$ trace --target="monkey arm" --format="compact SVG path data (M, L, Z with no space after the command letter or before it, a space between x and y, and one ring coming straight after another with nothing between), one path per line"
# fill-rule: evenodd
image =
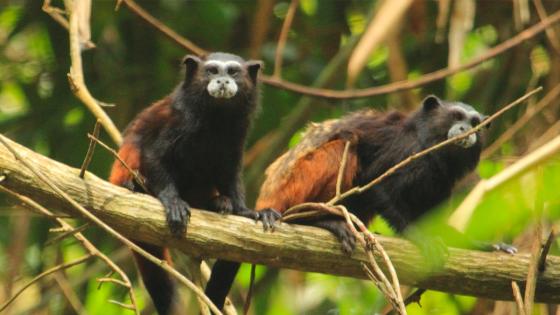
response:
M190 208L187 202L181 198L174 176L168 166L171 163L166 163L165 150L160 150L157 145L144 149L142 172L147 180L147 185L150 192L160 200L166 211L166 216L168 225L172 233L176 235L183 235L186 230L186 225L190 216Z

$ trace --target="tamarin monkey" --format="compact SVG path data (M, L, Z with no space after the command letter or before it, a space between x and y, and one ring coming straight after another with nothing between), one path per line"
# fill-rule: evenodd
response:
M110 182L133 190L150 194L158 198L164 206L167 222L171 232L178 237L184 236L192 207L234 214L262 221L265 228L272 227L279 214L271 209L257 212L246 207L241 172L241 163L246 135L258 105L258 92L257 77L263 63L259 61L246 61L235 55L224 53L212 53L200 58L189 55L184 58L185 77L170 95L140 112L125 130L123 143L118 153L121 158L145 179L146 192L134 179L132 174L118 161L114 163L110 177ZM163 269L136 254L136 260L145 285L159 314L164 315L179 312L180 307L174 282ZM157 257L170 261L168 249L141 242L142 247Z
M294 205L306 202L326 202L335 196L337 179L346 141L351 142L341 183L343 192L353 187L365 185L382 174L388 169L410 156L440 142L468 131L486 118L469 105L458 102L441 101L437 96L428 96L423 100L420 109L410 114L396 112L380 113L373 110L364 110L349 114L339 119L329 120L319 124L311 124L304 133L300 142L270 165L266 171L266 178L261 188L255 209L276 209L282 213ZM455 183L476 167L481 153L482 142L480 133L475 133L464 139L425 156L405 166L367 191L349 198L342 202L347 208L366 224L377 214L385 218L397 232L402 232L411 223L449 197ZM341 242L343 251L350 253L355 246L355 238L342 217L322 217L301 223L323 228L333 233ZM514 253L516 248L501 243L494 245L475 243L479 249L491 249ZM222 290L222 296L214 297L217 304L221 305L232 283L226 283L227 287ZM222 270L237 270L238 265L222 262Z

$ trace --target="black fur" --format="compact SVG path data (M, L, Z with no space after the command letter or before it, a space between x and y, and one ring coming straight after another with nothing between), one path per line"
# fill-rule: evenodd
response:
M245 61L237 56L224 53L214 53L202 58L188 56L184 59L185 77L170 96L156 103L139 114L125 132L125 139L120 153L125 160L138 160L140 174L144 177L148 192L158 198L164 206L170 231L177 236L184 236L190 215L190 207L194 207L239 215L262 221L265 227L272 227L280 215L272 210L262 213L246 208L241 173L241 163L246 135L258 106L257 75L262 63L257 61ZM177 293L172 279L157 266L137 255L138 265L157 310L162 315L171 313ZM227 84L236 84L238 92L228 98L211 96L207 88L213 74L203 65L206 60L237 61L242 67L234 74L222 69L218 75L229 80ZM118 168L114 166L115 182L125 186L131 181L122 181ZM161 258L166 258L165 249L149 247Z
M356 214L368 222L374 214L380 214L400 233L409 224L449 197L454 184L460 179L475 168L478 163L481 151L481 137L477 134L477 141L472 147L464 148L452 144L414 161L396 172L369 190L351 199L345 203ZM457 122L450 113L450 106L467 106L460 103L445 102L429 97L423 102L424 106L416 112L408 116L395 113L378 120L362 120L357 116L355 122L348 122L358 134L357 152L359 159L359 171L354 181L354 185L364 185L383 174L386 170L410 156L447 139L448 130Z

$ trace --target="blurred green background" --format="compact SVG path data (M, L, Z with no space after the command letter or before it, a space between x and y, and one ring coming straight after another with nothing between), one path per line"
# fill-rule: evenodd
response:
M322 121L362 107L413 110L424 96L433 94L471 104L480 111L489 114L538 85L545 90L529 101L529 106L519 106L494 123L487 135L487 142L492 143L518 119L535 108L537 101L560 83L560 27L554 27L549 35L542 34L475 68L413 90L353 100L333 101L305 96L262 84L262 111L255 123L248 142L245 170L248 201L252 206L266 166L281 152L299 140L298 133L308 121ZM68 32L41 10L40 0L16 1L0 0L0 131L14 140L54 159L75 167L81 166L89 142L86 134L92 130L95 119L70 91L67 76L70 66ZM535 5L541 4L549 14L560 9L560 1L483 1L465 0L451 1L448 13L444 11L446 1L414 0L402 19L387 27L391 32L383 43L370 52L366 65L354 84L355 88L373 87L401 80L418 78L427 73L474 58L540 20ZM96 48L83 53L84 72L87 85L97 99L117 106L105 109L121 131L139 110L169 93L181 78L180 60L187 52L141 20L124 6L115 12L115 1L93 0L91 31ZM248 58L262 59L265 63L265 74L272 74L278 37L291 2L278 0L234 1L138 0L139 4L174 30L207 50L232 52ZM331 0L301 0L283 52L283 79L306 85L322 80L325 87L339 89L347 87L346 67L353 40L363 34L385 1ZM268 270L259 266L251 314L378 314L385 306L385 301L371 282L283 270ZM477 210L468 226L468 232L480 239L513 241L523 250L530 247L535 222L542 219L546 226L557 224L560 213L560 164L557 158L540 167L541 172L523 177L490 196ZM0 195L0 304L35 275L58 263L83 255L84 251L72 238L49 246L44 243L57 235L49 232L52 223L19 207ZM87 314L132 314L107 300L127 301L126 291L106 283L99 289L95 279L109 272L100 261L91 261L39 282L24 293L4 314L74 314L77 310ZM477 172L461 182L451 201L441 207L448 215L480 177L488 178L560 133L560 98L556 97L513 135L486 155ZM408 306L409 314L488 314L509 314L515 308L510 304L428 291L422 298L422 306ZM148 306L143 314L152 314L153 310L138 278L128 250L96 228L89 227L84 234L124 268L132 279L141 305ZM102 177L107 176L112 159L110 154L98 147L89 170ZM249 283L249 269L244 265L231 296L236 306L241 307ZM187 289L182 289L189 313L196 314L196 301ZM385 234L392 233L379 218L370 228ZM538 306L534 314L552 314L553 306ZM73 287L73 299L60 288ZM178 269L185 258L177 253ZM102 141L113 143L102 130ZM558 254L558 242L554 242L553 253ZM63 7L62 1L53 1L53 5Z

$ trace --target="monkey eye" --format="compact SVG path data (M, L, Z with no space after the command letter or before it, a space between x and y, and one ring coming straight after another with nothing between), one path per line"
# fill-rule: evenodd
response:
M465 119L465 117L464 113L463 113L459 111L453 111L452 115L455 120L460 121Z
M237 75L239 73L240 69L235 67L231 67L227 69L227 71L228 75L233 76Z
M480 122L480 118L476 117L473 117L471 120L471 125L474 127L480 124L481 120Z
M213 66L206 68L207 73L210 74L214 75L218 74L218 70L217 67Z

